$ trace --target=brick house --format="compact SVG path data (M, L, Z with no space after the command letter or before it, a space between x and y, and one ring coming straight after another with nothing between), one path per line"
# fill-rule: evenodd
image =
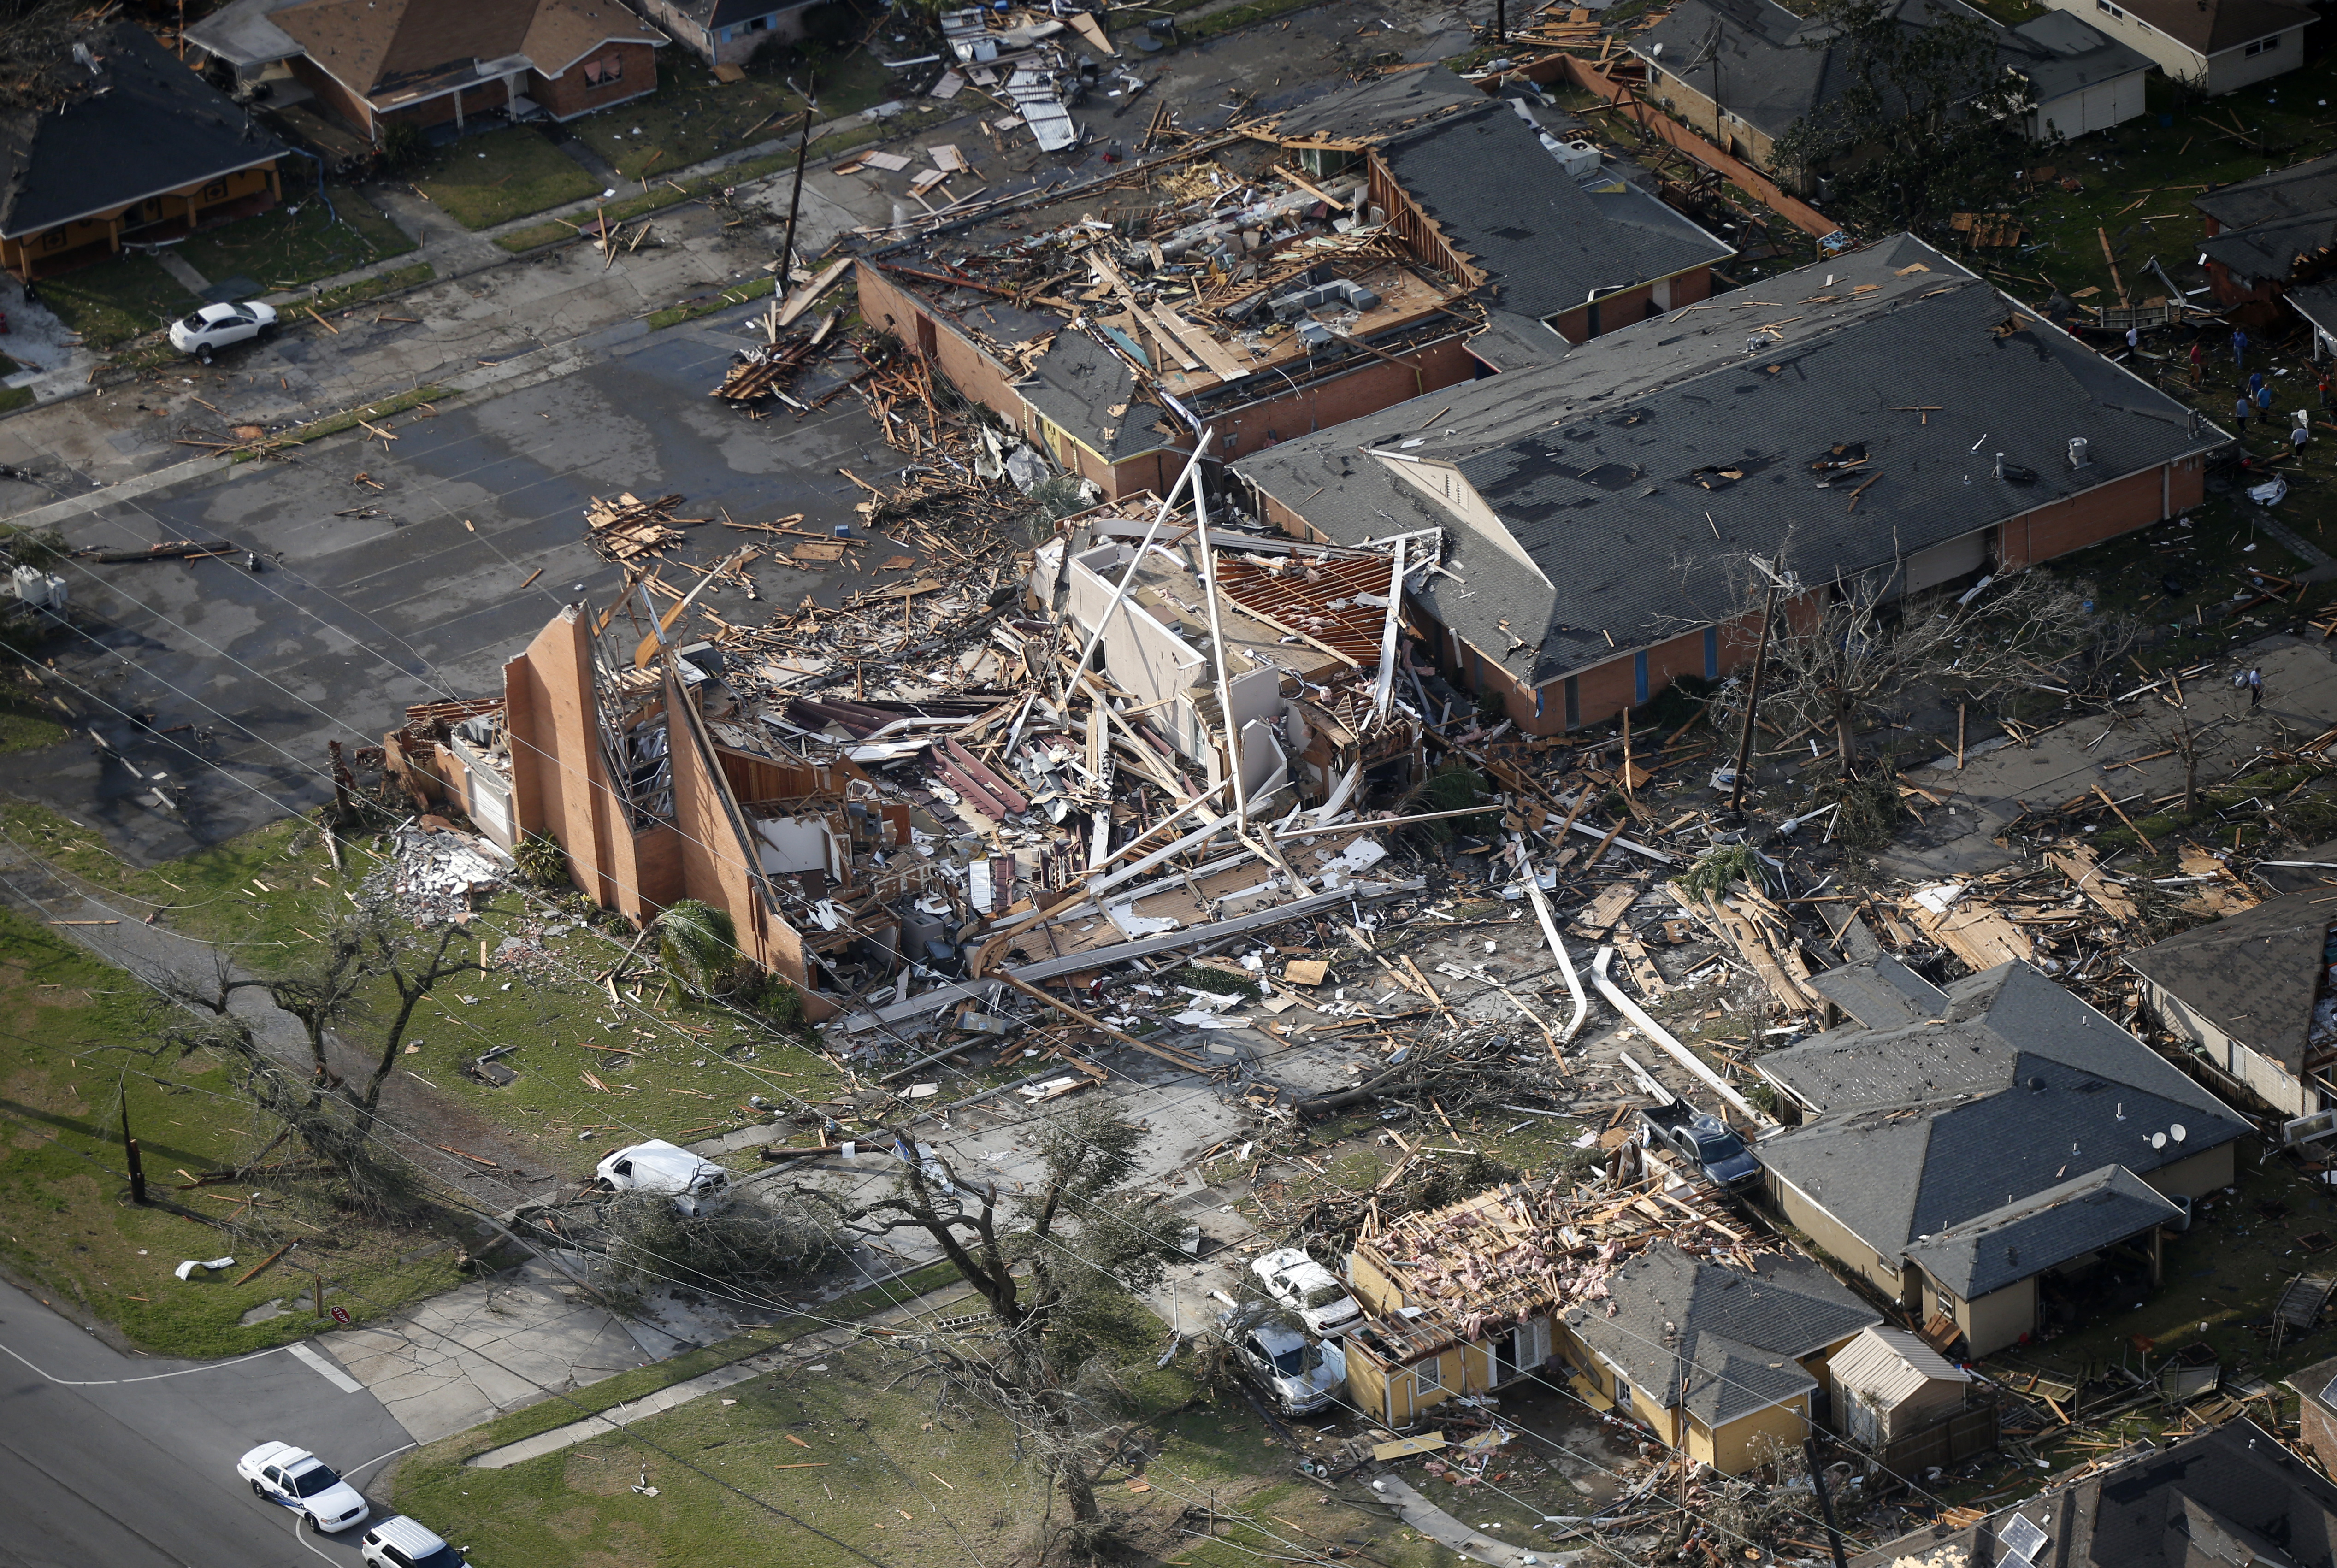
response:
M122 21L84 34L48 66L54 92L44 108L10 108L0 121L0 266L25 282L117 255L126 244L176 239L216 222L264 211L280 198L276 163L285 148L245 112L164 51L142 28Z
M1523 733L1546 735L1610 720L1685 674L1715 679L1750 662L1760 628L1729 579L1730 560L1786 549L1804 583L1884 570L1905 594L2043 561L2173 516L2202 500L2205 456L2230 437L2029 311L1924 242L1904 234L1764 283L1764 296L1803 301L1773 326L1717 312L1677 313L1579 345L1556 363L1475 383L1239 459L1230 470L1264 517L1286 531L1320 542L1352 543L1402 529L1442 527L1451 541L1445 570L1407 582L1407 617L1458 687L1498 698ZM1851 443L1863 446L1879 480L1852 511L1809 470L1812 459Z
M288 77L369 141L379 142L386 123L462 126L482 113L524 115L540 110L562 122L649 93L657 87L657 51L668 39L615 0L237 0L188 31L188 39L247 81Z

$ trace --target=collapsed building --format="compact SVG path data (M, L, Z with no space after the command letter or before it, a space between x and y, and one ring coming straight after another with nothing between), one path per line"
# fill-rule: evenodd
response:
M1563 140L1524 99L1491 100L1439 67L1337 92L1275 122L1252 125L1149 166L1129 182L1003 217L982 218L857 259L861 314L917 346L963 394L991 409L1062 465L1116 496L1168 489L1206 432L1210 460L1225 461L1466 382L1708 296L1711 268L1735 250L1643 187L1587 140Z

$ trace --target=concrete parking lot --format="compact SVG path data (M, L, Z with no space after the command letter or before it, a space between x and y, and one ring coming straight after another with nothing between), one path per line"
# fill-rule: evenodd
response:
M356 433L315 443L284 462L246 463L100 503L59 523L70 545L124 550L175 540L226 540L260 557L257 574L239 556L188 562L68 563L76 624L44 649L64 686L121 757L79 743L19 757L14 788L98 824L119 848L142 860L182 854L313 803L328 794L326 741L375 745L409 704L500 691L500 667L567 601L608 606L622 575L588 546L583 508L592 495L682 493L685 516L756 521L800 511L807 527L858 522L844 466L875 480L898 462L851 395L799 422L784 413L758 422L708 395L731 353L747 342L752 307L660 333L629 325L582 345L579 368L520 390L396 420L394 443ZM768 559L755 566L766 600L831 595L841 582ZM714 521L691 530L682 555L711 560L772 536L729 530ZM158 771L184 791L182 816L144 801Z

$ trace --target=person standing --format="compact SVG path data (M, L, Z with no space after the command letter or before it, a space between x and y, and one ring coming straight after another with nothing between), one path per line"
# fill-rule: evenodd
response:
M2244 440L2252 404L2244 389L2236 398L2234 412L2237 433Z
M2126 333L2127 346L2130 355L2138 352L2141 336L2137 326L2130 325Z
M2231 346L2236 367L2243 373L2245 369L2245 355L2249 341L2244 329L2235 326L2231 336Z
M2268 383L2258 386L2255 393L2255 402L2259 417L2269 422L2273 399L2273 392Z
M2301 463L2303 459L2303 451L2310 438L2308 426L2301 421L2292 427L2290 437L2293 455Z
M2320 406L2325 411L2330 407L2331 391L2330 370L2325 365L2318 371L2317 388Z
M2248 394L2253 398L2261 392L2265 385L2265 377L2261 371L2250 373L2245 383Z
M2204 374L2205 355L2201 341L2195 336L2188 351L2193 384L2195 389L2201 385Z
M2260 670L2253 667L2247 672L2246 682L2250 698L2249 706L2252 711L2260 705L2263 695L2263 684Z

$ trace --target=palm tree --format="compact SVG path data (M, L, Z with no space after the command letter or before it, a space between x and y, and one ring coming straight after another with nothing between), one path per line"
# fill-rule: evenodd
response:
M726 984L739 959L734 921L727 912L698 900L681 900L667 907L655 920L660 959L675 1002L687 992L708 993Z

